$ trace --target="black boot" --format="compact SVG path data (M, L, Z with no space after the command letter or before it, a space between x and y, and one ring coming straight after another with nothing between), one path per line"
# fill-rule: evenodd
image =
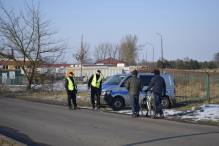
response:
M94 104L92 109L95 109L95 105Z
M73 110L74 109L70 106L69 105L69 110Z
M79 107L75 106L74 105L74 109L81 109Z
M97 109L100 109L100 106L98 104Z

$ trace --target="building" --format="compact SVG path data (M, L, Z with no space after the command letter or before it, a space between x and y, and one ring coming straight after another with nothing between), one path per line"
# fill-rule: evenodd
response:
M127 63L125 62L123 62L119 60L117 60L113 58L109 58L95 63L97 65L103 65L112 64L114 68L115 67L127 67Z
M21 84L22 80L22 77L21 77L24 73L20 66L13 60L6 60L2 59L1 61L0 59L0 84L5 84L9 85L13 84L11 85ZM30 72L33 70L29 69L28 70L28 66L32 65L31 64L31 62L27 60L25 62L25 66L24 66L27 71ZM23 63L23 58L17 58L15 59L21 63ZM38 67L38 66L39 65L35 66Z

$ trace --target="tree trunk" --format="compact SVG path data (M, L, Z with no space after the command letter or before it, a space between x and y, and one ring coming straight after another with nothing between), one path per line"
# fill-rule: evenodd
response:
M28 79L28 84L26 88L27 91L31 90L31 81L32 80Z

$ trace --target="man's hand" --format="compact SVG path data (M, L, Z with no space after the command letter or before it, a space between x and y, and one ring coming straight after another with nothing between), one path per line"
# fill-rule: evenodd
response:
M76 89L75 94L77 94L77 90Z
M147 92L150 90L146 89L148 90L145 90L146 95L147 93Z
M164 93L163 96L166 96L166 93Z

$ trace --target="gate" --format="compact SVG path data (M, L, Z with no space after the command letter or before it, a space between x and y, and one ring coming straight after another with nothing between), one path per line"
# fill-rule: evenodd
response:
M208 103L210 99L209 88L209 75L206 71L207 77L193 78L174 78L176 92L176 96L177 102L188 101L189 98L189 101L194 101L196 102L198 100L208 100Z

